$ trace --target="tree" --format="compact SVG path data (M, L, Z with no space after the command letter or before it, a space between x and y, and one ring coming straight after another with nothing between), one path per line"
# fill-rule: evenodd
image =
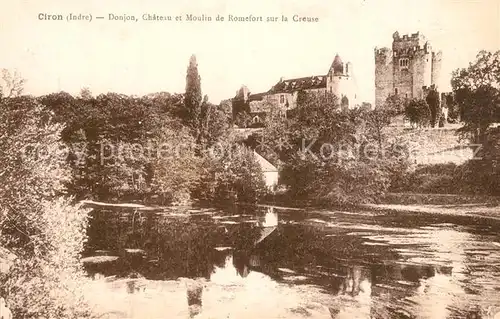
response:
M361 106L360 107L361 109L368 110L372 110L373 108L372 104L368 102L362 102Z
M467 68L458 69L453 72L451 81L455 99L460 111L460 117L464 124L459 130L462 135L469 138L473 143L482 145L475 159L471 160L464 164L462 169L466 185L471 186L473 190L494 195L498 195L500 175L500 168L498 161L500 151L500 133L498 128L491 127L493 123L500 122L500 51L493 52L479 51L475 61L471 62Z
M183 118L185 125L190 128L194 136L198 139L200 134L200 122L202 102L201 78L198 72L198 67L195 55L192 55L190 59L189 64L187 69L186 82L186 87L184 99L184 111Z
M86 100L92 99L92 93L88 87L84 87L86 88L82 88L80 92L80 97L84 99L88 99Z
M201 159L195 155L195 141L187 128L174 121L166 123L155 135L156 137L155 148L157 151L154 155L152 168L153 176L151 184L153 192L161 197L163 203L170 202L181 203L185 204L191 200L191 193L200 177L201 169Z
M251 116L246 112L240 112L235 115L234 122L235 125L241 128L247 128L251 123Z
M1 100L0 127L0 182L3 186L0 190L0 246L11 250L17 257L7 276L0 276L0 294L6 298L15 318L76 318L88 315L83 299L82 283L84 276L79 257L86 239L87 211L73 204L73 199L65 196L66 192L65 183L72 177L66 163L67 147L59 140L63 125L54 122L51 112L32 97L22 96L13 98L5 98Z
M287 142L281 175L282 182L288 186L292 196L336 204L346 204L373 201L388 189L392 177L405 169L405 158L398 146L387 139L382 130L389 124L391 112L381 109L371 111L363 110L340 110L335 96L310 93L303 93L300 103L284 125L281 131L284 136L280 136L280 132L274 132L275 136ZM274 123L270 127L282 128ZM378 148L375 155L370 151ZM273 132L272 128L264 132Z
M141 97L141 103L145 105L147 109L155 109L163 114L167 114L171 117L182 118L184 111L184 94L171 94L167 92L158 92L156 93L152 93Z
M301 90L297 93L297 97L296 104L298 108L303 107L306 105L308 98L308 94L306 91L302 90Z
M431 112L429 107L426 101L421 99L413 99L405 106L405 117L409 120L411 124L420 127L424 127L429 125L431 117Z
M373 110L365 111L361 114L366 122L367 132L368 136L372 137L376 141L378 145L380 150L382 149L382 145L385 139L384 132L384 128L390 124L391 117L391 113L383 107L379 108Z
M241 127L247 127L245 126L241 126L245 123L239 123L238 120L246 116L250 113L250 108L249 103L247 99L249 94L248 88L246 86L242 86L237 92L235 96L231 101L232 107L232 119L235 124Z
M384 108L391 113L391 115L395 116L396 115L404 114L405 112L406 107L410 101L409 100L409 99L398 94L394 94L396 95L390 95L386 100L384 104Z
M252 150L238 143L232 135L228 134L203 157L203 172L194 193L197 198L208 200L221 200L234 199L235 196L238 201L249 202L257 202L266 192L266 188L262 170L254 155Z
M433 84L426 97L426 103L428 104L430 111L430 126L434 128L436 124L439 119L441 114L440 109L440 101L439 94L436 87Z
M8 69L1 69L0 90L0 99L4 98L8 98L20 96L22 94L26 80L20 76L18 72L11 73Z
M476 57L475 61L470 63L468 67L455 70L452 74L452 78L451 82L456 102L459 105L461 118L464 124L460 131L471 138L473 142L480 143L485 142L487 132L492 123L500 121L500 51L493 52L480 51Z
M253 147L255 148L257 152L272 163L278 166L283 162L287 160L291 152L296 151L293 147L292 134L290 126L293 120L289 117L280 116L279 112L274 108L270 108L270 111L264 119L263 124L263 129L259 135L254 138L255 139Z
M203 147L208 148L215 144L223 135L229 128L231 120L231 111L226 104L222 103L219 105L215 105L207 101L202 104L201 114L200 137L200 142Z

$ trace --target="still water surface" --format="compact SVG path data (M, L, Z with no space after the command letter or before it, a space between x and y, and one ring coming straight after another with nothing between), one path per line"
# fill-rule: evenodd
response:
M108 210L93 210L84 262L90 277L98 278L101 285L93 295L101 310L122 318L438 318L494 318L500 310L500 221L483 218L412 213L373 211L298 210L275 207L231 207L222 208L171 208L160 211Z

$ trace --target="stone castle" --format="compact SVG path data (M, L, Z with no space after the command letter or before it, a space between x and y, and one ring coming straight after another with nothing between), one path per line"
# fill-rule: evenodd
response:
M392 49L388 48L375 48L375 107L383 105L389 95L400 95L410 99L414 98L425 99L426 90L433 86L437 87L439 81L441 66L442 53L434 51L430 43L423 35L418 32L413 34L400 36L398 32L393 33Z
M433 87L437 88L440 78L442 58L442 53L434 50L426 37L419 32L408 35L401 35L396 31L393 35L392 48L375 48L375 107L381 107L389 96L396 95L410 99L425 99L429 89ZM353 67L351 62L344 63L337 53L326 75L321 75L290 79L281 79L269 90L263 93L251 94L247 87L243 86L233 99L233 109L235 104L242 103L248 106L248 111L251 115L253 124L259 124L271 108L286 115L286 111L296 107L297 96L299 91L332 93L336 96L341 108L354 108L358 106L356 78L353 72ZM440 98L442 104L445 100L442 92ZM446 105L442 105L442 110L446 111Z
M280 79L271 89L264 93L250 94L249 90L244 86L238 91L233 101L248 103L253 123L259 123L271 107L286 115L286 111L296 107L297 96L299 91L326 93L328 92L336 96L342 108L353 108L357 106L356 83L351 62L344 63L337 53L326 75L311 76L291 79Z

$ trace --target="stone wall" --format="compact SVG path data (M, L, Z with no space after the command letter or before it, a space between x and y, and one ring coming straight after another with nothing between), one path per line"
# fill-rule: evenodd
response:
M440 82L441 69L442 61L442 53L441 51L437 52L438 53L433 52L432 57L432 72L431 81L433 85L439 86Z
M392 51L388 48L383 48L381 49L375 49L375 106L378 107L382 106L389 95L394 94L393 89L394 85L393 80L393 62Z
M387 48L375 49L375 105L379 106L383 105L387 97L395 93L408 98L425 98L423 92L423 87L429 87L433 84L438 85L441 68L441 52L434 53L431 45L422 34L418 33L400 36L396 31L393 35L392 49Z
M460 141L456 132L456 128L438 128L414 129L402 127L387 127L386 132L390 139L398 138L408 143L410 150L410 159L413 164L434 164L447 163L451 162L457 164L462 164L473 157L473 150L467 141Z

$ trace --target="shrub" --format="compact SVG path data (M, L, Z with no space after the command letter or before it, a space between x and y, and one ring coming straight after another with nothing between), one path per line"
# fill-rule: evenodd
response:
M405 107L405 115L408 120L414 125L420 127L424 127L429 125L431 121L431 111L426 101L424 100L412 99Z
M201 158L196 154L194 138L190 134L186 127L178 127L175 129L171 127L166 127L161 130L156 146L159 151L156 155L152 166L153 176L151 185L153 193L160 195L163 203L168 202L173 202L181 204L187 204L190 200L190 195L200 177L201 169Z
M59 140L61 131L63 127L52 123L51 114L29 97L21 97L10 99L3 99L0 104L2 108L0 124L0 181L4 187L0 188L0 246L8 249L18 257L8 275L1 279L1 294L5 296L15 318L75 318L87 315L86 308L83 302L80 281L84 277L79 262L79 254L83 247L87 220L86 212L76 205L72 205L73 198L65 198L64 182L69 180L70 173L65 165L67 152Z
M234 199L235 196L238 201L251 202L256 202L266 194L266 188L262 170L254 155L253 151L242 145L236 144L229 139L215 146L211 151L206 153L203 159L203 172L194 193L197 198L208 200L221 200Z
M21 318L71 318L88 316L90 313L86 307L82 289L85 279L79 256L86 239L85 234L87 223L87 212L72 204L70 199L59 198L53 201L45 201L41 203L40 210L26 216L29 222L38 229L44 229L38 236L31 236L31 244L34 248L34 252L23 252L18 249L14 249L18 256L17 260L8 275L4 280L2 289L15 316ZM3 240L1 245L8 245L12 242Z

